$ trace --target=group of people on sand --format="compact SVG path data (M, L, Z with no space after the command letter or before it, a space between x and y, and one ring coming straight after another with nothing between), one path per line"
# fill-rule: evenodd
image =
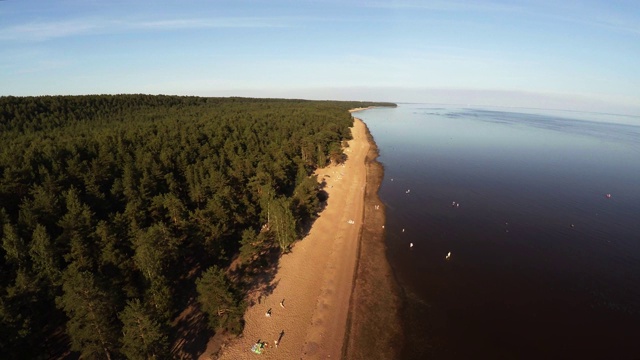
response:
M260 354L264 349L269 348L268 342L264 342L259 339L254 345L251 350L256 353ZM281 340L284 335L284 330L282 330L277 340L274 340L274 347L277 348ZM265 312L265 316L270 318L272 315L272 308L270 308ZM284 304L285 300L286 299L282 299L282 300L279 304L284 310L285 306Z
M260 354L264 351L269 348L269 344L267 342L260 340L262 339L257 339L259 340L252 346L251 351L255 353ZM274 347L277 348L281 340L285 333L283 329L279 334L279 338L276 340L274 340Z
M270 311L273 309L269 308L266 312L265 315L267 317L271 317L272 312ZM285 308L284 303L285 299L282 299L281 303L280 301L280 306L283 308Z

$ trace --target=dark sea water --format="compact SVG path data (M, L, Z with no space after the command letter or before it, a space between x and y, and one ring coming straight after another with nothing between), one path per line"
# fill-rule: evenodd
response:
M406 299L402 313L405 339L402 359L640 359L640 118L606 115L509 109L472 109L410 104L393 109L371 109L357 114L368 126L380 150L379 160L385 166L385 176L379 194L387 209L386 237L389 260Z

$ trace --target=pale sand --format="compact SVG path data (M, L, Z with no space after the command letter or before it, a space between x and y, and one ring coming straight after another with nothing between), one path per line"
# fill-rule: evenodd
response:
M357 257L359 236L363 214L363 202L366 179L365 158L369 149L364 123L356 118L352 130L353 138L345 152L348 156L346 163L317 170L318 179L327 181L325 190L329 195L326 207L314 224L308 236L296 243L291 252L282 256L277 274L271 284L274 288L273 292L248 309L245 314L246 323L242 337L235 339L223 349L219 358L232 360L251 359L341 359ZM249 350L259 339L268 343L269 347L261 356L253 353ZM279 338L281 331L285 331L278 348L273 347L274 341ZM265 313L271 307L272 317L266 317ZM210 359L209 354L205 353L199 359ZM285 309L280 306L281 299L285 299ZM356 224L350 224L348 220L353 220Z
M371 106L367 107L360 107L352 109L349 110L350 113L352 113L375 108L375 106Z

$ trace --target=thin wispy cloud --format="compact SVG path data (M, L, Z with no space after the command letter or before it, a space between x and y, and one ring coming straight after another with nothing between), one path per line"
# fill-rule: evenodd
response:
M71 20L69 21L35 22L31 22L7 27L0 29L0 40L19 40L40 41L55 38L72 36L82 34L92 33L103 26L94 21L80 20Z
M636 22L627 20L620 16L611 16L607 17L583 15L579 16L571 16L573 17L558 15L550 15L550 17L566 22L595 27L605 30L636 35L640 35L640 25Z
M25 94L141 91L203 94L214 88L235 95L235 89L271 89L274 93L284 88L379 86L388 88L449 87L484 89L526 90L544 93L591 93L612 103L637 104L640 93L637 60L640 56L640 1L634 0L317 0L310 1L290 0L162 0L158 1L96 0L0 0L0 94ZM398 101L411 95L409 90L388 92Z
M612 4L610 8L598 8L581 2L577 3L558 1L513 2L479 1L475 2L459 0L444 1L440 0L431 1L409 0L401 1L386 1L373 2L363 1L360 5L365 7L395 10L417 10L459 13L470 12L492 14L510 14L514 16L525 16L539 19L541 21L559 21L604 29L610 31L640 35L640 24L634 19L634 14L640 11L640 6L632 7L631 14L625 13L624 10L616 9Z
M508 4L482 1L474 2L450 0L451 1L415 1L408 0L404 1L394 1L362 2L364 6L387 9L408 10L416 9L438 11L456 11L479 12L508 12L521 11L523 7L513 4Z
M52 39L87 35L117 33L129 31L168 31L186 29L244 28L267 28L290 27L294 25L290 19L282 18L236 17L224 17L220 18L197 18L162 20L109 20L92 18L39 22L32 22L0 28L0 40L27 41L43 41Z
M221 28L265 28L288 27L292 26L287 19L279 18L240 17L242 18L223 18L201 19L188 19L166 20L153 21L133 22L127 23L124 25L134 29L170 30L178 29Z
M61 60L43 60L37 62L37 63L25 68L20 69L15 73L22 74L28 74L35 73L52 71L70 66L72 63L71 61Z

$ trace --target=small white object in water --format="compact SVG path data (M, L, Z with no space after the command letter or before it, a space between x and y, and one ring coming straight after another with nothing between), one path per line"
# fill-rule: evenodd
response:
M448 260L449 258L450 260L451 255L451 251L450 253L449 251L445 258Z
M405 229L403 227L402 232L405 232Z
M413 246L413 243L410 243L410 248L414 247Z

